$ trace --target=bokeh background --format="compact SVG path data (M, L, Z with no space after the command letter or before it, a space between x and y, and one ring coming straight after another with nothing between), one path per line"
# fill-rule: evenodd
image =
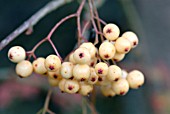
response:
M169 44L170 40L169 38L170 24L169 22L170 18L170 0L106 0L104 4L98 9L101 18L108 23L112 22L117 24L120 28L122 33L128 30L132 30L138 34L140 42L138 47L131 51L122 62L118 63L121 67L129 71L132 69L139 69L144 72L146 79L144 86L137 90L130 90L128 94L122 97L118 96L111 98L105 98L99 92L96 97L96 108L99 114L170 114L170 73L170 48ZM0 52L0 114L36 114L40 108L42 108L46 95L48 87L46 79L39 76L22 79L18 78L15 73L15 64L11 63L7 58L7 52L10 47L14 45L21 45L27 50L31 50L36 43L46 36L55 23L67 15L75 12L79 4L76 1L59 8L42 19L34 28L34 33L28 36L23 33L2 50ZM50 1L48 0L19 0L15 1L9 0L0 0L0 40L4 39L4 38L33 14ZM62 25L53 35L53 40L62 57L64 57L74 48L76 41L76 24L73 18ZM58 114L81 114L81 98L77 95L73 95L61 94L57 89L52 96L49 108ZM54 53L51 47L48 43L46 43L36 50L36 55L45 57L49 54Z

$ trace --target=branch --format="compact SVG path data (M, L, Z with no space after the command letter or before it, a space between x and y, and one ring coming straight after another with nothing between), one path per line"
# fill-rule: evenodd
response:
M55 10L61 6L74 0L53 0L47 4L41 9L33 15L20 26L10 34L4 39L0 42L0 51L13 40L22 33L26 30L30 28L36 24L45 16L49 13Z

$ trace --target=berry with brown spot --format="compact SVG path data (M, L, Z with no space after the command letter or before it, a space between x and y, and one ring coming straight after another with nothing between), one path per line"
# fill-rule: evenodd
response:
M58 71L56 70L60 69L61 65L61 61L59 57L55 55L49 55L45 60L45 66L48 71L53 72Z
M61 73L62 77L68 79L72 77L73 75L73 68L74 66L72 62L63 62L61 66Z
M118 81L119 77L120 79L122 74L121 68L116 65L112 65L110 66L109 67L107 77L108 80L111 81Z
M65 83L64 88L65 92L72 94L78 92L78 91L80 87L78 81L74 80L66 80Z
M125 95L129 90L129 85L127 80L123 78L122 78L117 81L112 83L112 88L114 92L118 95Z
M125 54L129 52L131 48L131 44L130 43L128 39L127 41L127 39L123 37L119 37L116 41L115 44L116 52Z
M100 62L96 64L95 67L95 71L98 76L106 76L108 72L108 65L107 64L103 62Z
M8 57L11 62L17 63L21 61L25 60L26 56L26 53L24 49L20 46L14 46L10 48L8 52Z
M116 50L113 44L109 42L106 41L102 43L99 48L99 53L100 57L104 59L104 60L108 60L114 57Z
M40 74L44 74L48 71L47 70L45 66L45 58L41 57L37 58L37 59L33 61L33 68L35 73Z
M82 82L84 83L80 83L80 88L78 92L80 94L84 96L85 96L89 95L92 91L93 89L93 85L89 84L90 83Z
M17 64L15 70L16 68L16 74L20 76L19 77L25 78L31 75L33 71L33 67L30 61L26 60L24 60L18 63Z
M103 33L106 39L112 41L116 40L119 36L120 32L120 31L117 25L111 23L106 25L105 26L103 29Z
M124 53L119 53L117 51L112 59L113 61L118 62L124 59L125 55Z
M98 76L95 71L95 69L91 67L90 70L90 76L87 82L90 84L96 84L98 80Z

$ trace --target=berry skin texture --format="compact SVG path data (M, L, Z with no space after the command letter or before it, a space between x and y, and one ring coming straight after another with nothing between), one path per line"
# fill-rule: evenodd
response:
M107 64L103 62L100 62L96 64L95 67L95 71L98 76L106 76L108 72L108 65Z
M89 95L92 91L93 89L93 85L87 84L89 83L82 83L84 82L80 83L80 90L77 92L80 94L84 96L85 96Z
M102 43L99 48L99 54L101 57L102 58L105 60L108 60L114 57L116 50L113 44L109 42L106 41Z
M73 53L72 52L69 56L69 62L73 62L71 63L76 64L76 62L73 57Z
M59 85L59 89L62 91L60 92L65 92L65 85L66 79L62 78L59 82L58 87Z
M129 40L125 39L127 38L120 37L116 40L115 45L116 50L118 53L122 53L125 54L129 52L131 48L131 44L130 44Z
M82 64L78 64L74 66L73 71L73 75L76 80L80 81L84 81L88 80L88 79L90 76L90 67L86 64L80 65Z
M38 58L37 59L33 61L33 68L35 73L40 74L46 74L47 73L47 69L45 67L45 58L40 57Z
M89 49L83 48L78 48L78 50L77 48L73 54L73 57L76 63L81 64L88 64L86 63L90 62L91 58L90 54L88 50Z
M113 41L117 39L119 37L120 31L117 25L113 24L109 24L105 25L105 27L103 29L103 33L106 39L109 40Z
M98 79L98 75L96 74L95 69L91 67L90 70L90 76L88 80L88 83L93 85L97 83Z
M72 77L73 75L73 67L74 67L73 63L69 62L63 62L61 68L61 73L62 77L68 79Z
M101 86L105 86L111 84L111 83L105 76L103 77L104 76L99 76L98 81L96 84L96 85Z
M24 78L25 78L31 75L33 71L33 67L30 61L24 60L22 61L18 63L17 62L16 69L16 73L19 77Z
M53 78L49 77L48 76L48 81L50 85L54 87L57 86L58 86L60 80L58 79Z
M108 74L107 75L107 79L110 81L117 81L121 78L122 72L120 68L121 67L119 67L116 65L112 65L110 66L109 67Z
M20 46L13 46L15 47L11 47L8 52L8 57L11 62L17 63L21 61L25 60L26 56L26 53L24 49Z
M119 53L117 51L112 59L113 61L118 62L124 59L125 55L124 53Z
M138 45L139 41L137 36L134 32L128 31L126 32L121 36L123 37L130 41L132 49L133 48L134 48Z
M101 86L100 88L102 93L105 97L112 97L116 96L116 94L113 90L111 84L105 86Z
M95 46L90 42L87 42L80 45L80 47L86 48L88 50L90 54L91 58L95 58L96 50Z
M143 73L137 70L134 70L132 71L128 74L126 78L129 84L130 88L134 89L138 89L140 87L144 84L144 77Z
M80 87L79 83L77 82L79 81L73 80L66 80L64 87L65 91L66 92L72 94L78 92L78 91Z
M61 61L58 56L54 55L49 55L45 60L45 66L48 71L54 72L58 70L61 66Z
M118 95L125 95L129 90L129 85L127 81L128 80L121 78L123 79L119 79L118 81L112 83L112 88L114 92Z

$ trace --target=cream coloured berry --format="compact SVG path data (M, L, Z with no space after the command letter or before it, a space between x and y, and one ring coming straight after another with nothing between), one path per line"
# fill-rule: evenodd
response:
M52 72L48 71L47 73L48 77L56 79L59 79L59 81L62 77L60 71L60 69L56 70L58 71Z
M129 84L130 88L136 89L143 85L144 83L144 76L142 72L137 70L134 70L130 72L129 73L126 78Z
M63 62L61 66L61 73L62 77L68 79L72 77L73 75L73 68L74 66L72 62Z
M107 77L108 80L111 81L117 81L121 78L122 72L120 68L121 67L119 67L116 65L113 65L109 66Z
M116 96L116 94L113 90L111 84L104 86L102 86L100 87L102 94L107 97L112 97Z
M73 71L73 75L76 80L80 81L84 81L88 80L88 79L90 76L90 67L86 64L78 64L74 66Z
M106 39L108 40L112 40L113 41L117 39L119 37L120 31L117 25L111 23L106 25L105 26L103 29L103 33Z
M101 86L105 86L111 84L111 80L110 82L106 77L107 76L99 76L98 79L98 83L97 81L96 85Z
M66 80L65 83L64 87L65 91L66 92L72 94L78 92L78 91L80 87L79 83L77 82L79 81L73 80Z
M95 67L95 71L98 76L106 76L108 72L108 65L107 64L103 62L100 62L96 64Z
M128 72L127 71L123 69L122 72L122 78L126 79L126 78L128 74Z
M124 33L123 33L122 37L123 37L129 40L131 44L131 47L134 48L137 46L139 41L137 36L134 32L128 31Z
M87 82L90 84L92 84L92 85L97 83L98 79L98 75L96 74L95 69L91 67L90 70L90 77L89 77Z
M111 43L106 41L102 43L99 48L99 53L100 57L106 60L108 60L114 57L116 51L114 45Z
M76 64L76 61L74 59L73 54L72 52L69 56L69 62L73 62L71 63Z
M89 95L92 91L93 89L93 85L90 84L85 82L81 82L80 84L80 88L78 92L80 94L84 96L85 96Z
M122 79L120 79L117 81L112 83L112 88L114 92L118 95L125 95L129 90L129 85L126 79L120 78Z
M119 53L117 51L112 59L113 61L118 62L124 59L125 55L124 53Z
M92 59L91 59L89 63L87 64L91 67L94 67L95 66L97 62L97 58L96 57Z
M59 89L62 91L60 92L65 92L65 85L66 79L62 78L59 82L58 87L59 85Z
M90 42L86 42L82 44L79 46L87 49L88 49L88 50L90 54L91 58L95 58L96 51L96 47Z
M37 59L33 61L33 68L35 73L40 74L46 74L47 72L47 70L45 66L45 58L41 57L37 58Z
M49 55L45 60L45 66L48 71L52 71L53 72L58 70L61 66L61 61L59 57L55 55Z
M91 58L90 54L88 50L88 49L82 47L77 49L76 49L74 53L73 52L73 57L76 63L81 64L88 64L86 63L90 62Z
M25 60L26 56L26 53L24 49L20 46L13 46L15 47L11 47L8 52L8 56L9 60L15 63L17 63L21 61Z
M16 69L16 73L19 77L24 78L25 78L31 75L33 71L33 67L30 61L24 60L22 61L18 63L17 62Z
M59 79L48 77L48 81L51 86L58 86L60 79Z
M116 40L115 45L116 51L119 53L124 53L124 54L129 52L131 48L131 44L130 44L129 40L125 39L127 38L120 37Z

